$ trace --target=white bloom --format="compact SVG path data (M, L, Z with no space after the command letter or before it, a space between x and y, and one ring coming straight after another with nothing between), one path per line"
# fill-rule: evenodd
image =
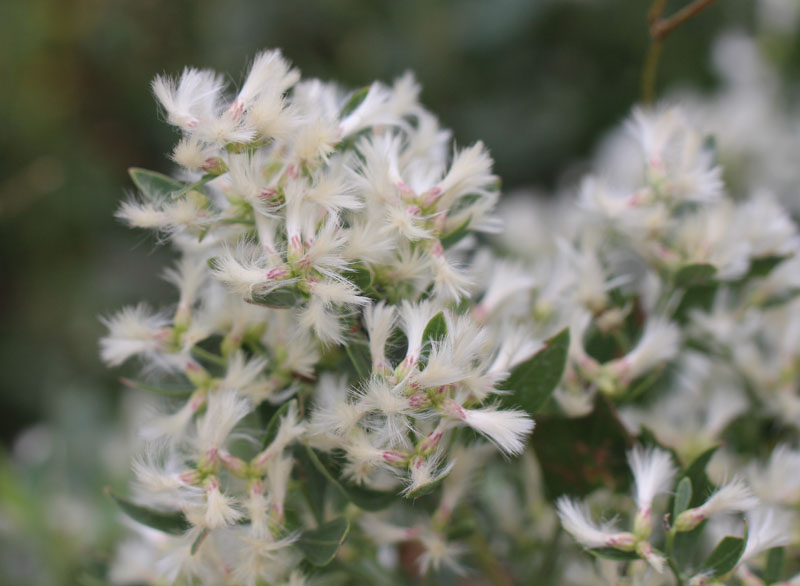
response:
M692 529L705 519L722 512L731 511L747 511L758 506L759 502L750 489L741 478L736 477L715 491L704 504L696 508L685 511L675 520L675 528L679 531L687 531Z
M582 545L590 548L611 547L628 551L634 549L635 537L629 533L622 533L615 531L611 525L598 526L591 521L588 509L585 505L568 497L562 496L556 501L556 508L563 527L568 532Z
M165 329L170 323L165 315L153 312L146 304L140 304L134 307L126 307L110 318L101 318L102 323L109 329L109 334L101 339L101 357L109 366L118 366L134 355L149 355L162 351L165 343Z
M525 449L525 437L532 432L534 427L534 421L523 411L505 409L501 410L494 407L490 407L482 409L466 409L451 401L447 408L448 412L489 439L504 453L512 455L519 455Z
M664 450L652 447L645 450L641 446L637 446L628 453L628 462L633 473L636 490L637 505L640 511L650 510L654 497L658 494L670 490L676 471L671 455Z
M178 81L162 76L157 76L152 83L152 90L166 111L168 122L185 130L195 129L201 121L207 120L215 115L216 102L225 84L222 76L210 71L191 68L185 68Z
M223 447L224 443L238 422L248 414L252 408L251 403L237 392L232 390L221 390L211 394L207 403L206 412L199 420L197 426L197 435L196 444L201 454L204 454L211 450L217 450Z

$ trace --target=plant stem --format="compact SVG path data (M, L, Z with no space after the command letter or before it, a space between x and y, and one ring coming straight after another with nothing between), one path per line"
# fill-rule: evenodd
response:
M472 540L473 550L489 582L493 586L511 586L512 582L504 569L491 552L489 544L483 535L477 530L473 535Z
M651 37L658 40L663 40L667 35L712 4L716 0L695 0L693 3L685 7L667 19L660 19L651 24Z
M648 13L647 20L649 25L650 43L643 70L642 79L642 98L645 104L653 104L655 97L655 90L656 76L665 38L673 31L712 4L716 0L696 0L668 18L661 18L666 5L666 0L654 0Z

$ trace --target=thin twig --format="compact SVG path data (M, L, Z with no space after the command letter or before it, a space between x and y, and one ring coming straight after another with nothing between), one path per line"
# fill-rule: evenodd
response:
M645 104L652 104L655 98L655 89L658 66L663 48L664 39L673 31L712 4L716 0L696 0L668 18L661 18L666 6L667 0L654 0L648 12L647 19L649 25L650 43L642 74L642 98Z
M716 0L696 0L693 3L685 7L667 19L659 19L651 23L651 35L654 40L662 40L669 34L677 28L712 4Z

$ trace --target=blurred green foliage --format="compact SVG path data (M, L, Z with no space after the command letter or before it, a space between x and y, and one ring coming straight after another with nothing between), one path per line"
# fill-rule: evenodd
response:
M582 168L568 165L588 155L599 135L625 115L639 95L639 78L647 42L645 0L410 0L402 1L334 0L259 1L121 0L5 0L0 3L0 313L0 426L4 454L0 459L0 584L74 584L93 547L107 542L111 529L108 507L96 514L90 505L101 500L100 486L115 479L99 449L112 434L120 396L117 375L99 364L97 341L104 330L97 317L139 300L169 301L169 288L155 277L169 256L149 237L124 229L111 217L121 196L131 187L125 171L131 165L169 172L168 153L176 135L160 120L148 86L154 74L179 71L186 64L224 70L234 84L240 80L247 60L262 48L277 47L306 75L338 80L354 87L414 70L423 87L423 102L453 129L459 145L484 139L493 154L507 190L522 186L552 187ZM752 3L747 0L721 0L669 39L660 69L659 88L680 84L707 89L715 84L707 66L710 43L721 27L753 27ZM52 523L59 500L88 508L81 540L63 529L68 523ZM49 449L32 459L11 446L21 431L33 426L47 435ZM788 73L800 68L796 45L783 56ZM670 11L683 4L670 1Z

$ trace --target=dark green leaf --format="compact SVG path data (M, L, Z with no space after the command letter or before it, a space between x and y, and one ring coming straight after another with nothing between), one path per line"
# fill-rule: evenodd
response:
M296 544L308 561L317 566L324 566L332 561L339 547L345 540L349 531L349 522L344 518L340 517L324 524L312 530L304 531L299 537Z
M134 183L137 187L149 200L153 201L166 198L185 187L184 184L160 173L139 168L130 168L129 173Z
M683 477L678 484L673 505L673 520L678 518L678 516L688 508L692 495L692 483L690 477Z
M313 465L342 496L362 509L369 511L377 511L386 508L396 500L396 495L392 492L380 491L362 487L337 478L335 465L325 454L319 454L309 447L305 446L307 457Z
M205 528L195 540L192 544L190 551L190 555L194 555L205 540L210 532L209 528Z
M296 445L293 452L296 460L299 464L301 475L302 485L302 489L313 515L318 523L322 523L324 519L325 499L328 482L326 476L321 473L311 459L308 449L305 445Z
M628 561L640 559L637 553L633 551L623 551L608 547L604 548L595 548L586 550L590 553L600 558L615 561Z
M630 469L624 453L632 446L633 439L618 418L613 404L605 396L598 394L592 413L580 418L553 416L538 418L536 429L530 443L541 465L543 478L548 497L552 499L563 494L578 497L582 497L601 487L622 493L630 483Z
M370 86L365 86L353 92L340 111L339 118L341 120L345 118L359 107L364 101L368 95L371 88Z
M689 506L694 507L698 506L703 503L711 491L712 485L705 472L706 467L714 454L720 446L716 444L699 455L687 468L681 477L686 477L690 479L692 486L692 494Z
M191 388L165 388L159 387L146 383L125 378L120 378L121 383L130 388L131 388L168 396L185 397L190 395L195 390Z
M370 352L365 340L352 340L346 347L346 351L359 379L363 381L370 377L372 370L372 364Z
M783 572L783 568L785 556L785 549L782 547L776 547L769 550L767 557L766 565L764 573L764 582L769 585L779 581Z
M124 513L125 513L132 519L144 525L164 532L176 535L181 535L187 531L191 526L182 511L162 511L148 508L131 502L126 499L117 496L110 491L108 493Z
M440 241L444 249L448 249L456 244L466 236L469 232L469 227L471 220L471 216L468 216L462 224L440 237Z
M262 442L262 450L269 446L277 435L279 430L282 419L293 405L297 405L297 399L293 399L283 404L271 417L265 431L265 435Z
M523 408L531 415L535 415L548 399L560 381L563 374L566 363L570 341L569 329L565 329L545 342L545 347L532 357L514 368L509 377L501 387L513 392L504 397L504 402L510 405L517 405Z
M718 577L726 575L735 568L745 549L745 539L731 536L726 536L714 549L705 562L705 567L710 571L714 577Z
M752 259L748 273L746 278L761 277L768 275L771 271L784 261L791 257L788 256L774 255L769 255Z
M422 340L423 345L432 341L441 341L447 335L447 326L445 318L442 312L439 312L429 321L424 330Z
M266 306L272 308L287 308L294 307L298 300L303 298L295 287L282 287L265 293L253 295L252 299L252 303Z
M688 287L706 283L712 280L717 271L716 267L710 264L702 263L683 266L675 275L674 280L676 287Z

